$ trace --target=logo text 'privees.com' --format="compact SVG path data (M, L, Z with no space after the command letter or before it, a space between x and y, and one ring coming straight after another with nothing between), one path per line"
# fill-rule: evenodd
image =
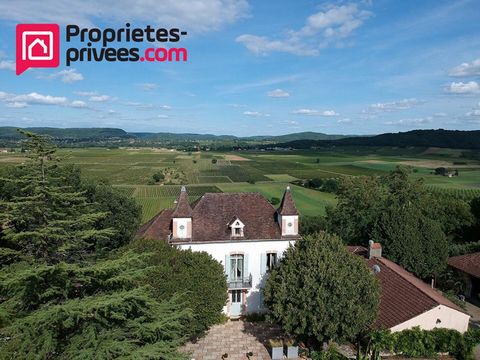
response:
M141 28L137 27L132 28L128 22L125 27L117 29L109 28L102 29L96 28L81 28L76 25L66 25L65 30L65 39L67 46L65 53L65 62L67 67L76 62L100 62L104 61L113 62L169 62L188 61L188 49L181 47L148 47L142 50L139 45L143 43L177 43L188 33L177 28L168 29L151 27L150 25ZM18 24L16 30L16 74L20 74L29 68L40 67L58 67L60 60L60 33L58 24ZM80 42L83 46L69 46L73 41ZM115 43L123 45L115 48ZM135 46L129 46L132 42Z

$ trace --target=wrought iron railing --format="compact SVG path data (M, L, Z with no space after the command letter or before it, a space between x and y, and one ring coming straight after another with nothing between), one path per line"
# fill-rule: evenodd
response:
M228 288L231 289L238 289L251 288L252 286L252 275L250 274L249 276L241 278L232 278L229 276L227 276L227 280Z

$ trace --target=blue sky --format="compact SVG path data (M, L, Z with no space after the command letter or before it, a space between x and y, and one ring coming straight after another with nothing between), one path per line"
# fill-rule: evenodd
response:
M433 128L468 130L480 128L480 1L446 1L380 0L349 2L345 1L187 0L143 1L118 0L114 1L20 0L0 1L0 126L117 127L130 131L147 131L190 132L239 135L280 134L303 131L314 131L332 134L371 134ZM104 28L119 28L130 22L133 27L179 27L189 35L173 46L182 46L188 49L189 59L184 63L142 63L78 62L67 68L63 56L60 67L53 69L30 69L19 76L15 76L15 24L34 23L60 23L63 34L64 24ZM67 46L62 38L61 54Z

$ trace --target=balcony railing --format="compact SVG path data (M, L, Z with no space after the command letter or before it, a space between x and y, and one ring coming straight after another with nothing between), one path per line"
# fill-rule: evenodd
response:
M251 288L252 286L252 275L250 274L249 276L241 278L232 278L228 276L227 275L227 279L228 289L242 289Z

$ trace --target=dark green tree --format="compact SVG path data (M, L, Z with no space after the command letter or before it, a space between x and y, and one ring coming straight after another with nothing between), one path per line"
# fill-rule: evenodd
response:
M128 252L117 258L84 265L70 264L41 265L34 267L22 268L20 264L0 272L0 352L5 359L114 359L118 358L179 360L189 358L178 352L178 348L189 334L186 326L191 318L191 311L177 294L170 297L157 300L151 288L142 284L147 275L149 254L139 255Z
M319 343L331 340L340 341L354 338L376 319L379 300L379 284L373 273L361 258L348 252L341 240L335 235L323 232L305 237L287 250L279 265L273 269L267 280L264 292L264 299L273 320L279 323L286 332L313 343Z
M69 185L66 185L61 173L56 172L59 160L56 156L56 148L52 145L47 137L27 132L21 132L28 138L24 145L28 151L29 161L20 166L19 176L3 178L3 183L10 183L10 187L15 190L10 198L0 200L0 225L2 229L2 242L11 245L13 249L19 251L23 254L50 262L82 257L92 249L97 242L106 240L116 232L111 228L98 228L97 224L106 218L107 212L96 211L93 203L88 202L84 191L80 191Z
M169 298L177 293L181 293L187 307L193 310L193 318L189 320L187 327L189 333L199 335L212 325L219 322L223 318L222 310L227 300L227 287L223 266L208 254L204 252L193 252L189 250L181 251L162 241L147 239L137 239L128 247L141 254L146 252L154 254L149 260L150 269L146 281L152 288L155 295L158 299Z
M434 277L439 274L445 269L448 257L448 241L439 223L423 215L419 209L412 206L394 206L385 210L375 225L371 236L377 241L383 244L384 252L384 256L397 263L402 265L405 269L424 279Z

